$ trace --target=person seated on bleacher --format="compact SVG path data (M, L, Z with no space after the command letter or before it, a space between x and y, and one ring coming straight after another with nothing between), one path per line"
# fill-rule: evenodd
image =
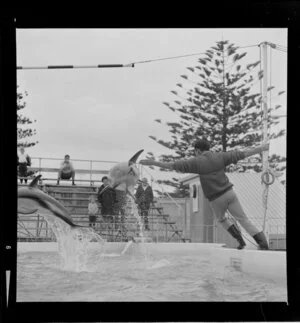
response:
M71 177L72 179L72 185L75 185L75 171L73 165L70 160L70 156L69 155L65 155L64 160L61 164L60 169L58 173L57 185L59 185L60 179L69 180Z
M89 224L89 226L91 226L95 228L95 223L97 218L98 208L98 204L97 206L95 196L92 195L89 200L90 200L90 202L88 206Z
M149 213L150 205L153 201L153 193L152 188L148 185L148 181L147 178L143 178L135 193L136 201L138 205L140 216L144 219L145 229L146 230L150 230L149 226L148 217Z
M101 210L101 214L105 220L106 218L108 222L113 222L114 208L114 204L116 199L116 195L115 191L109 184L109 180L107 176L104 176L102 179L103 184L100 187L97 194L99 203L100 203L102 207Z
M29 166L31 166L31 160L30 156L26 153L24 147L22 147L21 146L20 151L17 157L17 162L20 179L20 182L22 185L23 181L23 177L24 179L25 184L27 184L27 175L28 177L27 171Z

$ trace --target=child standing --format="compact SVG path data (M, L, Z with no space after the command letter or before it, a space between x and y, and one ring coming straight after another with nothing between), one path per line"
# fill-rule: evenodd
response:
M91 226L95 228L95 224L97 217L98 209L98 205L96 203L95 196L91 195L89 199L90 201L90 202L88 206L89 224L89 226Z

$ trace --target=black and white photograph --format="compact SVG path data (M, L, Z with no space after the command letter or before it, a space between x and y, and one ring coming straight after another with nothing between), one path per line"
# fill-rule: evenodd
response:
M283 302L287 302L286 223L287 47L287 28L172 28L65 29L16 29L17 65L17 146L18 166L17 273L17 302Z

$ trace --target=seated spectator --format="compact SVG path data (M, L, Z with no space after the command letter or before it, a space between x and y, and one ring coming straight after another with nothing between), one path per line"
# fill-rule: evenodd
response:
M31 160L30 156L26 153L24 147L22 147L21 146L20 151L17 157L17 161L19 176L21 177L20 179L20 183L23 184L23 178L26 185L27 183L27 176L28 176L27 172L28 166L31 166Z
M75 185L75 171L73 165L70 160L70 156L69 155L65 155L64 160L61 164L61 166L58 174L57 185L59 185L60 179L67 180L69 180L71 177L72 179L72 185Z
M103 184L100 187L97 194L98 196L98 200L102 207L101 209L101 213L104 219L106 219L110 222L113 222L113 219L114 211L113 211L116 198L116 194L114 189L109 185L109 181L107 176L104 176L102 179Z
M97 206L95 196L92 195L89 200L90 200L90 202L88 206L89 224L89 226L91 226L95 228L95 223L97 218L98 208L98 204Z
M150 205L153 201L153 193L152 188L148 185L148 181L147 178L143 178L140 185L138 187L135 194L136 200L136 202L138 205L140 215L143 219L144 220L145 230L150 230L149 225L148 217L149 213Z

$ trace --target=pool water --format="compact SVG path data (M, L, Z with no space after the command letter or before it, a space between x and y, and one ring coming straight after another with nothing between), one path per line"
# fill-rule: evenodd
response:
M151 253L140 244L134 244L123 254L119 252L107 252L103 247L88 249L87 261L84 268L79 271L65 269L61 266L59 253L55 251L36 251L18 252L17 267L17 302L86 301L90 302L113 301L202 301L254 301L263 302L286 301L287 297L286 286L280 285L271 280L257 278L227 266L216 266L211 260L209 254L194 250L186 251L182 249L169 253L160 252Z

